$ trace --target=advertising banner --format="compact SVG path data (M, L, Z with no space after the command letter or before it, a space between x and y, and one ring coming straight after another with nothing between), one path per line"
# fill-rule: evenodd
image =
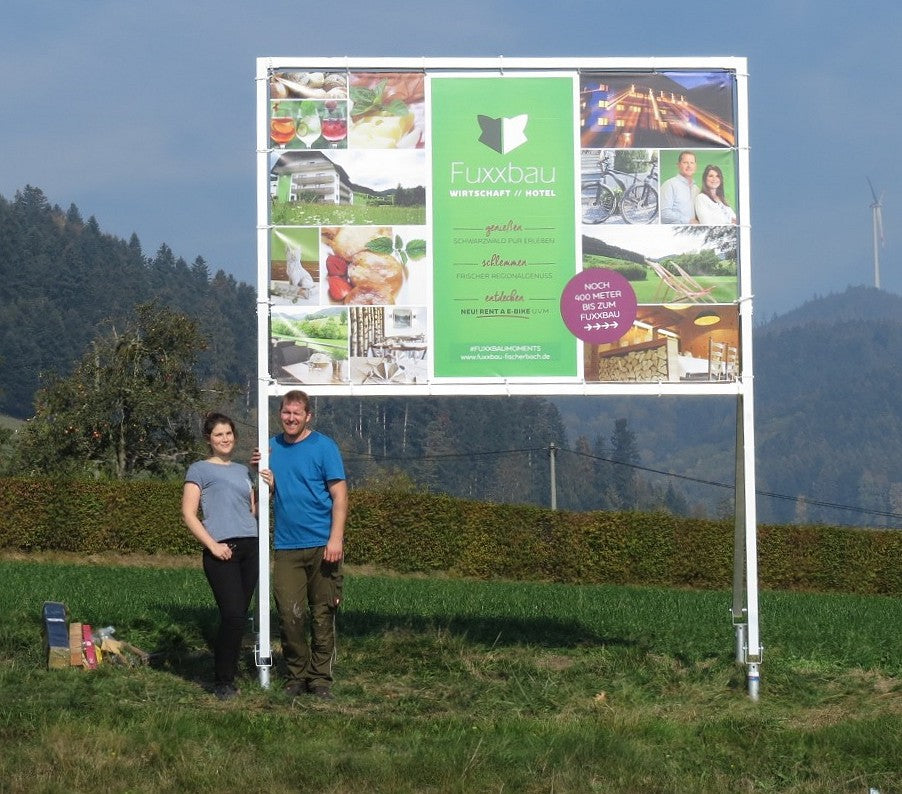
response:
M317 393L420 393L477 387L481 394L519 389L566 393L648 384L735 389L743 367L740 306L751 297L740 207L748 193L737 100L737 71L730 65L680 63L672 68L603 68L591 62L529 62L514 68L487 62L364 62L261 59L265 98L259 109L258 190L265 199L265 229L260 239L261 299L268 307L268 377L281 388L299 384Z
M575 81L573 77L451 78L433 80L431 95L434 294L443 296L434 305L434 371L436 377L544 377L577 375L576 346L563 324L559 309L561 290L574 273L575 251L574 127Z

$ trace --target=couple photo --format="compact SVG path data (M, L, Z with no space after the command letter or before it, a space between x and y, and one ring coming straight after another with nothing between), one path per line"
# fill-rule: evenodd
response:
M737 216L733 206L735 202L731 152L696 152L684 150L679 152L661 152L662 176L669 172L674 174L661 183L660 198L660 223L671 224L714 226L731 225L737 224ZM726 173L729 179L728 187Z

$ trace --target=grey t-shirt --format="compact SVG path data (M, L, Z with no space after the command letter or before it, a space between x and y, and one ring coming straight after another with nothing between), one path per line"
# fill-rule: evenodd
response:
M249 471L245 465L232 462L228 464L218 464L207 461L197 461L188 468L185 480L196 484L201 488L201 505L204 527L213 538L220 542L229 538L242 537L256 537L258 532L256 519L251 511L252 484Z

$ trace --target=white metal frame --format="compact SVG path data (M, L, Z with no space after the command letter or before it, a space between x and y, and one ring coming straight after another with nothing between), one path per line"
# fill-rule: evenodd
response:
M684 383L593 383L509 381L505 379L486 379L460 383L435 382L421 385L304 385L311 396L340 394L346 396L443 396L524 395L631 396L700 395L733 396L737 401L735 522L733 591L731 609L736 641L736 661L746 666L748 695L755 701L759 696L760 665L763 652L759 636L754 440L750 203L749 195L748 90L747 60L739 57L667 58L432 58L266 57L256 61L257 252L258 294L258 446L262 453L261 468L267 467L269 398L282 395L294 386L274 382L269 374L269 216L270 188L268 172L268 77L271 69L317 69L325 71L366 70L422 70L433 73L450 72L504 75L527 73L572 73L579 70L644 72L705 69L734 71L736 78L736 113L739 237L739 281L742 293L739 298L741 373L736 381ZM270 542L269 493L266 483L260 480L260 575L258 591L258 641L256 654L261 686L268 687L271 661L269 594L270 590L269 551Z

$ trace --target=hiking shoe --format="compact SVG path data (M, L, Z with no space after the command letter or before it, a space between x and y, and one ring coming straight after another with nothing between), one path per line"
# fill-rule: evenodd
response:
M287 685L284 690L285 694L293 698L308 693L308 687L306 681L294 681Z
M329 687L324 685L318 685L309 690L311 695L323 700L333 700L334 698Z
M232 684L218 684L214 689L214 694L216 698L222 701L230 700L236 697L241 691Z

